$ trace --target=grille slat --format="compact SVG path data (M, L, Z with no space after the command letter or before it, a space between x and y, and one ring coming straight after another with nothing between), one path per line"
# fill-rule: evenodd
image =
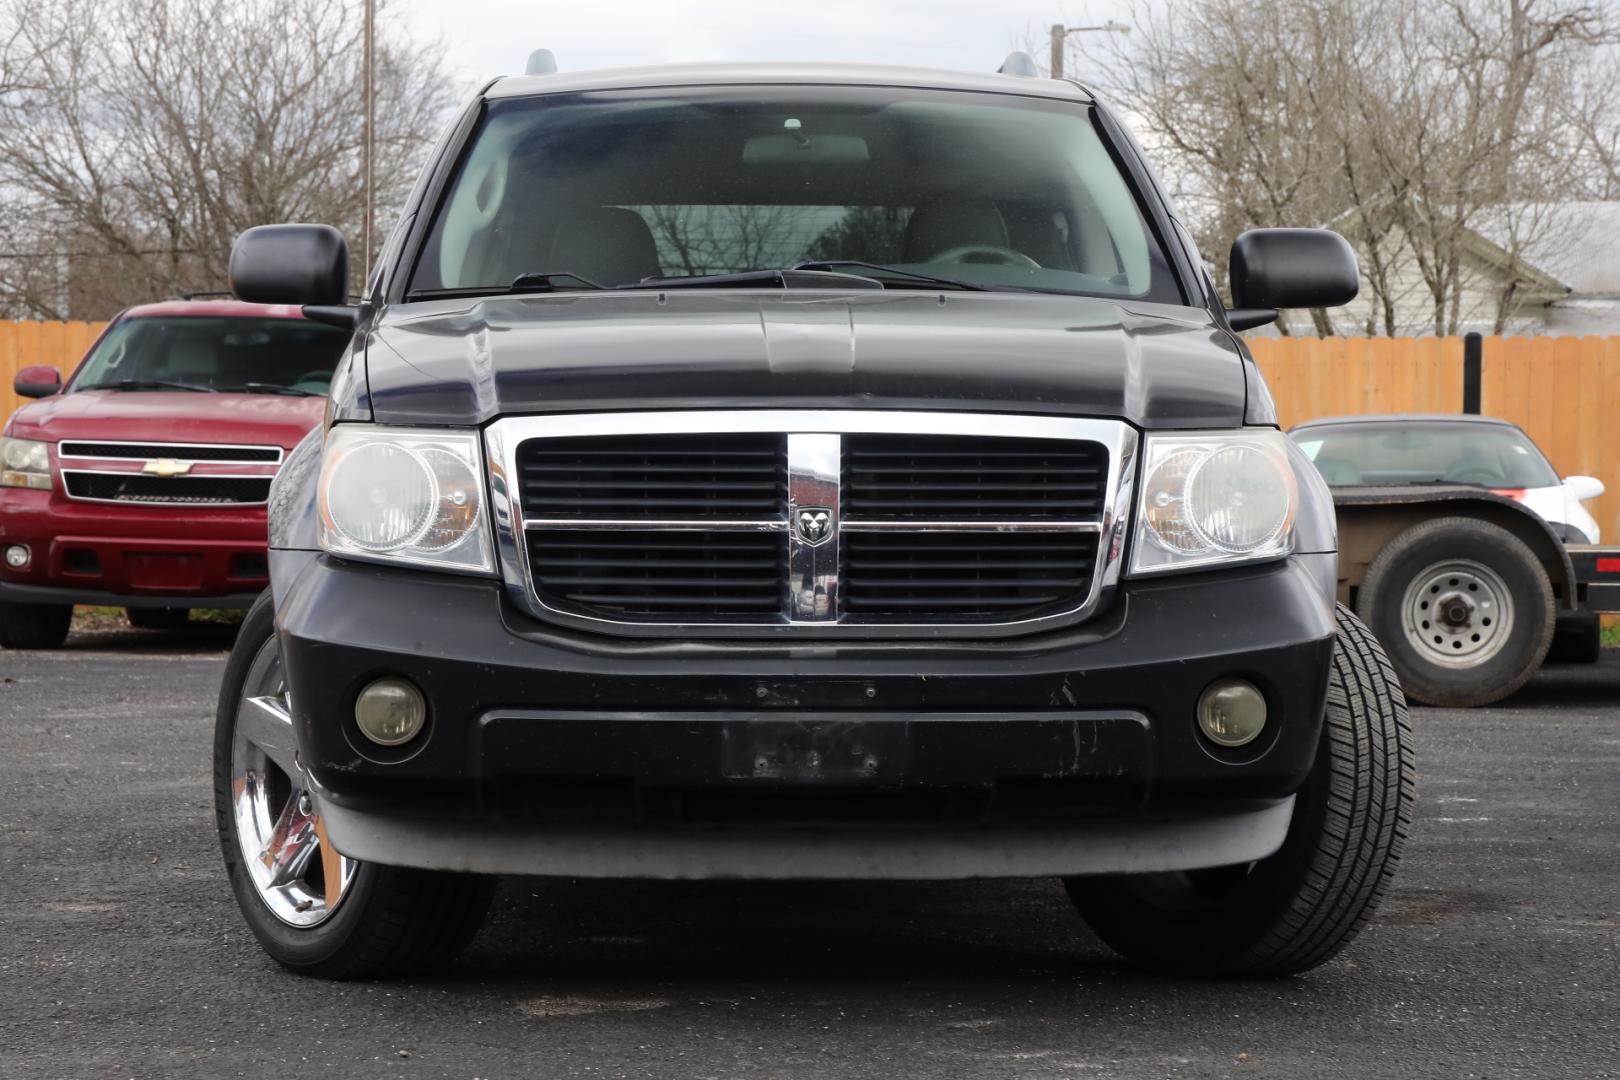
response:
M261 505L267 501L273 477L247 477L195 476L162 477L133 473L100 473L63 470L66 493L73 498L135 503L221 505Z
M842 584L845 609L852 614L896 619L901 617L970 619L991 616L1003 620L1016 611L1027 617L1057 605L1076 606L1089 594L1098 541L1096 533L985 533L971 534L883 532L847 532L842 539L847 572Z
M528 440L518 448L519 490L526 516L531 519L599 518L606 519L671 518L695 522L743 518L780 519L783 513L786 473L784 437L777 433L734 434L602 436Z
M276 446L103 442L64 440L59 447L60 456L112 460L168 458L183 461L245 464L279 464L283 454L282 448Z
M587 605L610 617L679 619L756 618L773 615L781 605L784 542L780 533L638 530L631 527L606 534L550 527L531 531L528 537L532 576L542 597L570 605Z
M1084 441L902 434L861 434L844 439L843 509L845 522L917 523L1000 522L1055 531L972 532L844 531L841 543L845 572L841 585L844 608L852 617L877 621L1006 621L1079 606L1090 593L1097 546L1097 534L1060 530L1059 522L1100 522L1106 496L1107 452L1101 444Z
M1072 519L1081 520L1101 518L1107 462L1105 447L1091 441L899 434L857 434L844 438L844 515L847 520L898 520L923 519L947 521Z

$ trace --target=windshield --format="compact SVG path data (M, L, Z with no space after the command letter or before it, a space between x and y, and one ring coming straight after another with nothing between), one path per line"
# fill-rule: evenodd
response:
M984 287L1183 302L1175 280L1122 172L1098 135L1088 107L1036 98L891 88L747 87L727 90L614 92L492 101L436 215L409 288L417 296L444 290L501 290L527 275L575 275L588 281L555 280L554 287L623 286L660 278L735 274L805 265L877 278L890 288L934 287L927 276Z
M333 369L351 337L347 331L296 318L173 316L128 318L117 322L99 341L78 374L73 389L186 390L327 394Z
M1559 483L1556 473L1532 442L1518 429L1502 425L1471 423L1418 423L1403 421L1354 423L1340 426L1314 426L1292 432L1292 436L1331 486L1452 483L1473 484L1491 488L1527 488L1550 487Z

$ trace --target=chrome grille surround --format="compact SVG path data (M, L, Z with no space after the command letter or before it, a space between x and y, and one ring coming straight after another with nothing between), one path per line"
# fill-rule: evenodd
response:
M65 439L57 447L65 497L75 501L146 506L159 505L231 509L266 505L268 489L286 453L282 447L274 445L227 444ZM121 481L139 481L151 489L139 494L95 495L86 492ZM146 474L144 467L158 458L186 465L185 471L171 476ZM172 495L164 492L167 479L177 480ZM209 491L208 480L218 481L217 491ZM239 493L252 488L253 497L243 498ZM263 481L264 495L258 496L259 481Z
M802 639L986 638L1026 634L1084 621L1118 583L1131 505L1139 435L1122 421L1019 414L809 409L642 412L513 417L496 421L485 429L491 510L502 577L513 604L541 621L629 637L789 638ZM780 516L732 520L525 518L520 497L519 446L532 439L596 436L741 433L783 434L787 445L788 492ZM1090 441L1101 444L1108 454L1102 517L1071 520L864 521L840 517L838 491L842 481L842 435L892 434ZM838 601L839 536L849 531L892 532L1030 532L1099 534L1089 593L1068 610L1002 622L869 622L850 620ZM628 621L548 604L537 589L531 568L527 532L542 528L675 531L708 530L767 531L781 534L787 549L782 611L765 621ZM813 536L798 524L801 509L827 515L826 536Z

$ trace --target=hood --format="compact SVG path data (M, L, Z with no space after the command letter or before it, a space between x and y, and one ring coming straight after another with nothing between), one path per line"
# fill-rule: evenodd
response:
M1230 337L1197 309L1034 294L901 292L817 293L672 290L448 301L412 305L387 312L367 341L367 373L373 418L382 423L476 425L500 415L697 408L870 408L988 411L1123 418L1143 427L1229 427L1244 423L1245 385L1242 359Z
M327 398L257 394L90 390L43 398L18 410L12 418L11 435L54 441L73 439L124 441L276 445L290 449L323 418Z

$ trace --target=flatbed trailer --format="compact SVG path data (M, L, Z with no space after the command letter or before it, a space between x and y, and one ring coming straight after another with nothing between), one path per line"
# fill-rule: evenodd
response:
M1609 614L1620 614L1620 545L1567 545L1566 550L1571 561L1576 585L1576 599L1581 609L1594 615Z

